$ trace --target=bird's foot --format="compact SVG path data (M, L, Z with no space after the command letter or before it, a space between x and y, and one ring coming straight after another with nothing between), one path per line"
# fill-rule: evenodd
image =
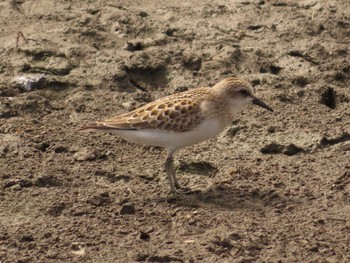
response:
M186 187L180 187L180 185L177 185L174 190L171 190L170 193L171 195L175 196L183 194L190 194L194 192L196 192L191 189L192 188Z

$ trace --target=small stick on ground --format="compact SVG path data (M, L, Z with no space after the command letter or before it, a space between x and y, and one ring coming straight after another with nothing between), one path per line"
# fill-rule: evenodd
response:
M19 47L19 41L20 35L26 43L28 43L27 39L26 39L21 31L19 31L17 35L16 42L16 50L18 53Z

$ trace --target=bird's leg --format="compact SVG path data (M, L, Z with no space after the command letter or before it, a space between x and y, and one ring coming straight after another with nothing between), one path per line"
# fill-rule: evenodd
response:
M181 187L179 183L178 182L177 177L176 179L176 174L174 170L174 168L172 168L173 170L172 176L174 184L177 189L180 189Z
M170 183L171 193L174 194L176 193L176 189L175 185L178 184L175 177L175 181L174 178L173 160L173 158L171 154L169 154L165 162L165 168L167 176L169 183Z

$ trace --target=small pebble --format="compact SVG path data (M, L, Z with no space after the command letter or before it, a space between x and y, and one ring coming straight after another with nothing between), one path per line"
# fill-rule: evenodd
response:
M87 148L83 148L83 149L77 152L73 155L73 158L78 161L91 161L97 158L96 154L97 153L93 150Z

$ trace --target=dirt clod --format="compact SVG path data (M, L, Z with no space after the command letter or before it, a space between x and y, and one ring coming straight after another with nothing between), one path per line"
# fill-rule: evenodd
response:
M264 146L260 151L264 154L281 154L281 153L286 155L291 156L304 151L304 149L293 144L283 145L274 142Z
M266 154L277 154L282 153L285 147L283 145L276 143L272 143L267 145L266 145L262 148L260 149L261 153Z
M34 239L32 235L24 235L26 236L22 236L20 239L20 242L30 242L34 241Z
M330 87L328 87L323 91L321 95L320 102L321 103L327 106L332 109L335 109L336 107L336 93L334 89Z
M73 157L75 160L80 161L91 161L97 158L97 155L95 150L87 148L84 148L74 154Z
M123 203L121 210L120 208L120 213L121 215L134 214L135 212L135 208L134 204L130 203L125 203L124 205Z
M100 206L106 204L109 200L109 194L107 193L100 193L102 194L98 195L92 197L87 200L88 203L94 206Z
M190 163L180 162L180 164L177 168L178 172L183 173L187 172L190 173L197 173L205 175L212 174L214 174L219 170L211 164L207 162L192 162Z
M43 177L40 177L35 181L34 185L38 187L53 187L60 186L62 181L54 176L41 176Z
M140 233L140 239L145 240L149 240L150 238L150 234L142 231Z
M293 144L290 144L286 146L283 152L285 154L289 156L291 156L304 151L303 148L297 146Z

